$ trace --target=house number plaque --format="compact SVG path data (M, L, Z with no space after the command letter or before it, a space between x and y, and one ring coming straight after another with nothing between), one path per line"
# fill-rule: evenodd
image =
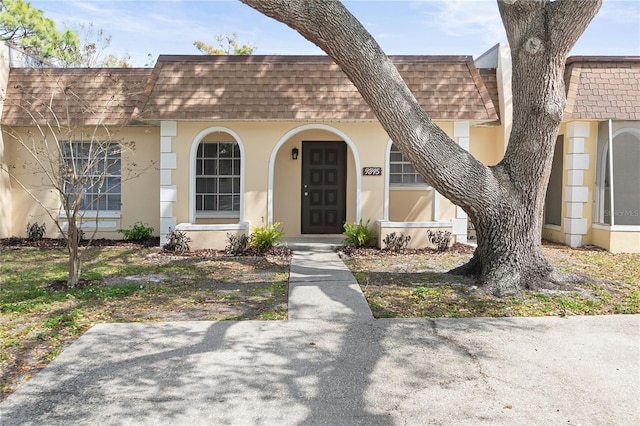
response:
M364 167L363 170L363 176L381 176L382 174L382 168L380 167Z

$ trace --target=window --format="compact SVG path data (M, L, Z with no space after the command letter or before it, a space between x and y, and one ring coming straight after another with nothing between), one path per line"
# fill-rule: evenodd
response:
M420 174L416 171L414 167L404 155L392 144L390 152L389 163L389 182L391 187L415 186L426 187L428 185Z
M80 210L85 211L121 211L121 153L120 144L116 142L92 142L74 141L64 143L62 148L63 160L67 167L66 172L63 177L64 183L64 193L69 196L69 202L70 206L74 204L76 197L80 197Z
M199 144L196 156L196 194L195 202L197 214L204 216L208 214L217 215L228 213L239 213L240 207L240 181L241 167L240 150L237 142L203 142Z
M563 175L563 165L564 135L558 135L555 147L553 161L545 199L544 218L544 223L550 225L561 226L562 220L562 197Z
M613 226L619 225L626 226L640 226L640 166L640 122L623 122L607 121L599 123L598 132L598 158L596 204L595 218L596 222Z

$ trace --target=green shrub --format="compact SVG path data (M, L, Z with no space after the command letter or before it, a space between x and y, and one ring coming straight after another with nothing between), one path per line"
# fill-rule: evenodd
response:
M44 236L46 232L46 224L43 222L41 226L36 222L32 224L28 222L26 229L27 239L30 241L34 241L41 240Z
M370 220L363 224L362 219L357 223L352 224L346 223L344 225L344 231L345 239L342 245L356 247L363 247L372 246L375 242L376 236L374 231L368 227Z
M152 236L154 228L147 226L141 222L136 222L131 229L119 229L118 232L122 234L125 240L138 241L149 240Z
M191 240L184 232L178 231L173 231L169 227L168 242L163 245L163 251L167 252L184 253L190 251L189 243Z
M262 251L266 251L270 249L279 242L284 234L284 232L278 229L281 223L275 223L269 226L258 228L254 228L253 232L249 238L249 245L253 248Z
M227 233L227 243L225 247L225 253L231 255L235 256L243 253L247 249L249 242L249 237L244 234L237 235L235 234Z
M401 233L397 235L395 231L385 237L383 241L385 249L389 251L398 252L402 251L406 248L409 243L411 239L411 235L405 235Z

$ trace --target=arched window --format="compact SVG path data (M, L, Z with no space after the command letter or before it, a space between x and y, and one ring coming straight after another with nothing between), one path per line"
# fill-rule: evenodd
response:
M609 121L600 123L598 135L599 154L598 159L598 183L596 217L596 222L607 224L613 226L640 226L640 122L615 122Z
M240 209L241 187L241 153L238 143L234 142L201 142L198 147L196 155L195 209L197 217L235 216L239 215Z

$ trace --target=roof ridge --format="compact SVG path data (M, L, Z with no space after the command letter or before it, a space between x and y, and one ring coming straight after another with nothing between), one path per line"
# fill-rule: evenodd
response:
M160 55L156 63L177 62L200 62L223 63L334 63L333 59L326 55ZM420 63L459 62L466 62L474 60L471 55L389 55L388 57L395 63L415 62Z

